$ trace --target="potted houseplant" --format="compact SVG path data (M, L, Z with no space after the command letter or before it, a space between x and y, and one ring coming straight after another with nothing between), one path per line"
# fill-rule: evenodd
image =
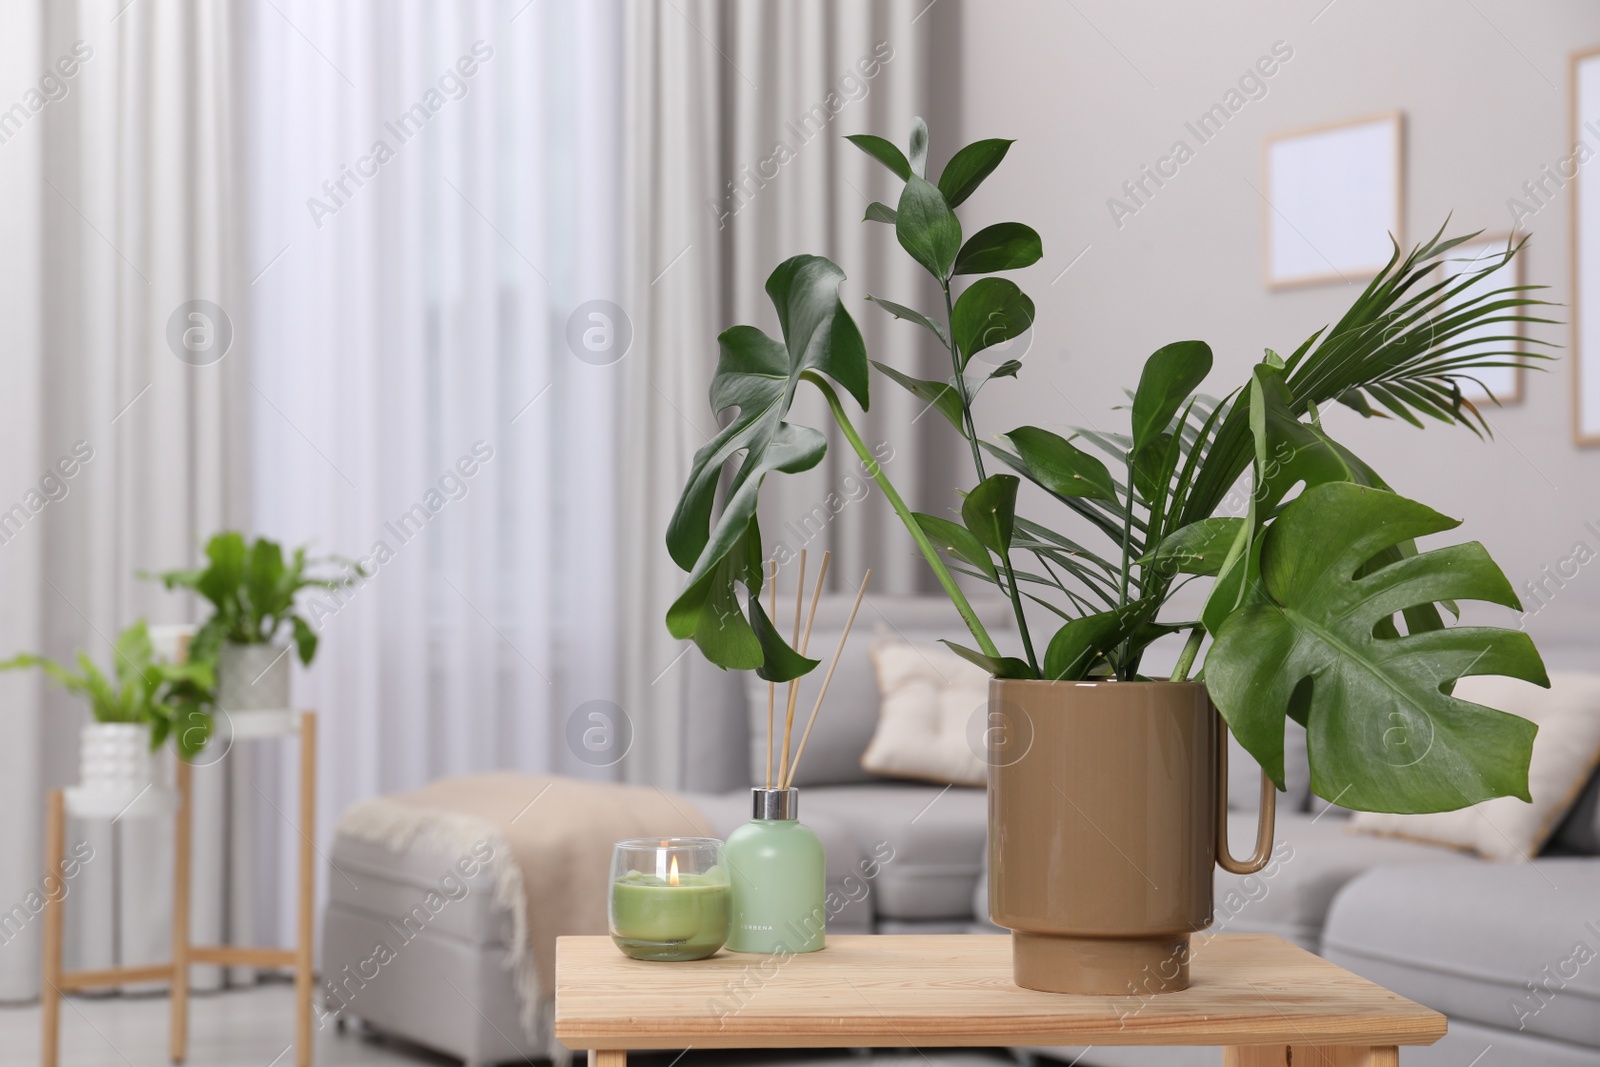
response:
M1512 586L1477 543L1420 551L1415 540L1458 524L1389 488L1375 469L1333 438L1335 403L1362 415L1489 429L1459 387L1477 368L1508 365L1514 323L1542 322L1529 287L1509 286L1471 297L1467 289L1511 260L1520 246L1451 278L1435 270L1462 240L1437 235L1386 265L1340 318L1282 357L1272 352L1215 400L1200 392L1213 366L1203 341L1177 341L1150 355L1131 394L1127 434L1021 427L992 438L977 430L972 397L997 379L1020 376L1018 360L973 359L1032 328L1035 306L1013 281L996 275L1040 260L1041 237L1021 222L991 224L967 237L955 210L1001 162L1012 142L986 139L960 149L932 180L926 126L916 121L907 153L878 136L849 138L903 182L897 203L867 210L938 283L944 308L930 314L872 295L881 309L930 333L949 359L941 368L895 368L872 361L839 292L844 273L825 258L801 255L781 263L767 280L782 338L742 325L724 331L710 398L725 427L699 451L666 537L671 556L690 575L666 622L717 664L784 681L814 666L788 646L760 605L763 553L755 506L764 476L813 468L826 452L821 432L787 420L798 390L816 388L939 581L970 634L949 647L991 672L990 713L1013 728L991 732L990 818L991 916L1013 930L1017 982L1059 992L1165 991L1186 986L1188 934L1210 923L1213 855L1236 870L1217 834L1226 754L1216 712L1281 790L1285 730L1306 730L1315 793L1349 808L1397 812L1448 811L1501 795L1525 798L1534 724L1451 696L1458 677L1495 672L1548 685L1540 655L1521 631L1444 624L1462 598L1518 607ZM868 408L870 366L936 409L962 439L973 466L953 515L913 514L860 439L839 392ZM1014 607L1019 648L999 649L971 608L955 576L996 585ZM1170 618L1163 610L1179 586L1208 579L1211 587L1198 618ZM1150 680L1140 669L1148 647L1165 636L1183 645L1170 676ZM1026 499L1061 509L1048 523L1018 514L1022 481L1038 488ZM1046 612L1056 617L1047 634L1029 627ZM1265 863L1270 821L1254 863Z
M81 732L80 784L71 791L75 811L98 811L115 817L135 803L156 807L171 804L170 791L156 786L151 754L170 738L181 758L192 759L205 746L213 723L208 708L213 679L210 666L200 662L168 663L157 659L143 619L121 632L113 644L113 664L109 674L98 667L84 651L77 654L77 670L33 653L22 653L0 664L0 670L38 667L67 690L88 700L93 718Z
M207 567L166 572L159 576L168 590L182 588L195 591L211 603L214 612L197 630L188 648L191 660L215 664L217 707L227 714L233 732L276 732L292 724L289 690L289 634L302 665L310 665L318 644L317 634L297 610L297 596L306 588L335 589L337 580L309 575L305 547L297 548L286 561L280 544L261 537L249 545L238 532L228 531L215 535L206 546Z

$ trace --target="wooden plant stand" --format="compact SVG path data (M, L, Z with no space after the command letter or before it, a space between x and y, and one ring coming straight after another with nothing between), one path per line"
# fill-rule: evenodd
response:
M557 940L555 1036L571 1049L588 1049L590 1067L625 1067L627 1049L1149 1045L1223 1046L1225 1067L1396 1067L1399 1046L1432 1044L1445 1034L1446 1018L1271 935L1218 935L1194 938L1191 988L1161 995L1073 996L1030 991L1012 983L1010 938L979 935L859 935L830 937L823 951L785 957L722 953L704 961L653 964L627 958L605 937L564 937Z
M60 1005L64 993L137 982L166 981L170 983L170 1053L172 1064L182 1064L186 1058L190 993L189 966L195 964L293 968L295 979L296 1023L294 1041L297 1067L311 1067L313 1042L312 1013L314 907L317 723L315 711L302 711L292 727L299 739L298 912L296 947L289 949L229 945L195 946L190 941L190 919L192 804L192 766L184 760L177 760L178 809L175 828L172 956L169 963L69 972L62 965L64 907L62 901L47 896L44 912L41 1067L57 1067L59 1055ZM59 874L65 851L66 805L64 793L58 789L49 794L45 846L46 871Z

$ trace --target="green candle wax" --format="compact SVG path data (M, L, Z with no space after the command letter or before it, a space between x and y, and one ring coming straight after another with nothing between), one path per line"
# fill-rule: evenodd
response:
M673 961L700 959L714 954L726 941L730 914L728 877L719 868L704 873L677 875L677 885L659 876L636 871L627 873L612 884L611 927L612 939L625 954L642 960Z

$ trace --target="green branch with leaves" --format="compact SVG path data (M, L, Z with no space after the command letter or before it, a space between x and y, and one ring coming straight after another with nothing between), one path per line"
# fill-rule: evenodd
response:
M214 680L210 665L199 662L174 663L157 660L145 621L141 620L120 633L113 644L113 666L107 674L83 650L76 654L77 670L36 654L22 653L0 664L0 670L38 668L68 692L86 699L97 723L148 724L151 730L150 748L157 749L171 736L182 758L191 760L204 746L212 731L211 696Z
M1044 253L1039 233L1021 222L997 222L967 236L956 211L1005 158L1012 142L993 138L962 147L930 181L926 125L915 122L907 152L872 134L848 138L903 183L895 206L873 202L865 221L893 227L898 244L936 280L943 315L874 295L869 302L933 335L949 364L931 374L869 360L861 334L839 296L844 273L825 258L801 255L781 263L767 281L782 340L747 325L725 330L711 390L711 410L729 420L698 454L666 537L671 556L690 576L666 621L675 637L693 639L711 662L782 682L816 665L790 648L760 607L763 552L756 505L764 477L813 469L827 451L824 435L788 419L801 383L815 387L906 528L977 645L946 644L998 677L1049 680L1145 680L1140 664L1153 641L1184 635L1172 681L1187 680L1209 634L1202 675L1221 714L1282 789L1283 735L1289 719L1308 731L1314 790L1347 806L1387 811L1445 811L1498 795L1526 796L1533 725L1452 696L1457 678L1493 672L1548 685L1539 655L1524 633L1444 624L1460 599L1519 606L1504 576L1478 544L1419 552L1415 540L1455 524L1393 491L1375 470L1330 435L1321 412L1336 403L1364 417L1460 425L1483 437L1491 427L1461 388L1479 370L1550 358L1520 332L1546 322L1533 286L1475 287L1518 255L1524 244L1452 273L1448 253L1477 234L1433 237L1389 261L1344 314L1282 358L1269 349L1244 383L1216 400L1200 391L1213 368L1212 349L1198 339L1167 344L1148 357L1130 398L1128 434L1024 426L987 439L978 432L973 399L988 381L1020 375L1015 359L974 374L972 358L1033 328L1034 302L1002 273L1034 264ZM939 412L966 444L974 473L957 515L913 513L862 444L839 393L868 409L870 367ZM1020 656L1000 650L973 610L956 576L994 585L1013 606ZM1162 618L1175 591L1201 578L1212 583L1199 619ZM1039 654L1027 608L1050 611L1060 622ZM1033 521L1017 511L1024 481L1028 507L1052 502L1064 511L1056 522ZM1243 515L1225 505L1243 491Z
M307 588L336 589L340 580L307 574L311 562L304 547L296 548L286 561L280 544L259 536L251 545L238 532L228 531L213 536L204 550L209 564L204 568L163 572L157 576L168 590L183 588L197 593L213 605L213 614L197 631L188 651L191 659L213 664L222 644L270 644L286 629L291 633L302 664L309 665L316 651L318 635L297 609L298 595Z

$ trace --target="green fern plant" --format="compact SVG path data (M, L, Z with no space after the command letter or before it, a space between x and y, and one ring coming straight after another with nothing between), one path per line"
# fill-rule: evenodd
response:
M670 555L690 575L666 622L675 637L693 639L711 662L782 682L815 666L788 646L760 606L762 544L755 506L766 474L807 471L822 459L827 443L820 431L788 420L802 383L816 389L952 602L972 641L947 645L1002 679L1143 679L1141 661L1154 640L1186 633L1173 681L1189 678L1206 634L1214 638L1200 674L1236 736L1283 788L1283 736L1289 719L1308 731L1314 790L1349 807L1400 812L1449 810L1502 794L1526 798L1533 724L1452 696L1457 678L1493 672L1548 685L1544 665L1527 635L1512 630L1444 626L1461 598L1519 607L1506 578L1476 543L1419 553L1414 540L1455 523L1395 493L1373 468L1332 437L1320 413L1337 403L1367 418L1398 418L1421 428L1428 419L1486 435L1490 426L1460 389L1476 370L1549 356L1511 350L1520 324L1546 322L1531 286L1509 285L1472 296L1466 291L1513 260L1523 243L1451 277L1437 269L1470 234L1447 239L1442 229L1407 254L1399 249L1337 322L1314 333L1285 359L1269 349L1244 383L1214 399L1201 391L1212 370L1212 350L1198 339L1167 344L1147 358L1129 402L1127 434L1024 426L990 439L978 433L972 398L993 380L1020 376L1021 363L973 364L973 357L1032 328L1035 305L1004 273L1039 261L1043 242L1029 225L1004 221L966 235L955 210L1004 159L1012 142L992 138L963 147L929 180L927 127L917 120L906 152L874 135L848 138L903 182L896 206L872 203L864 221L892 227L898 243L940 286L942 315L872 295L867 300L934 336L949 363L931 374L873 362L839 292L845 274L825 258L801 255L781 263L767 281L782 339L745 325L724 331L710 397L714 413L733 416L697 456L666 535ZM871 367L939 412L966 444L974 471L956 515L912 513L858 435L839 391L867 409ZM1001 651L973 610L956 577L992 584L1012 603L1020 648ZM1199 619L1167 619L1162 612L1178 588L1201 578L1212 584ZM1064 512L1048 523L1018 514L1019 489L1025 479ZM1033 602L1058 617L1049 640L1035 640L1024 605ZM1245 489L1243 514L1226 513L1229 495Z
M213 536L205 548L208 565L201 569L167 571L157 576L168 590L182 588L194 591L213 604L213 615L198 628L189 650L191 659L213 663L223 643L262 644L274 642L286 629L292 636L301 662L309 666L319 642L315 631L297 610L298 595L307 588L334 589L339 580L307 574L308 560L305 547L296 548L286 561L280 544L259 536L251 545L238 532L226 531Z
M151 731L151 749L159 748L170 736L183 759L191 759L204 747L211 733L210 695L214 684L211 666L202 662L171 663L157 660L144 620L140 620L119 634L113 645L113 662L110 674L101 670L84 651L77 652L77 671L40 655L24 652L0 664L0 671L37 667L69 692L87 699L94 719L101 723L149 724Z

